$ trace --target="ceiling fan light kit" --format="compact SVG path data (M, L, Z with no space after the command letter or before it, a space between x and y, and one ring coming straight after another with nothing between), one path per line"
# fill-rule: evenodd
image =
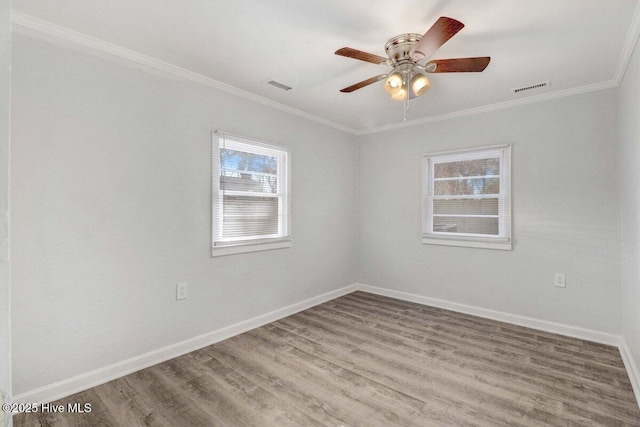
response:
M390 95L392 100L401 101L405 99L408 94L410 99L423 94L432 86L425 72L421 68L410 63L404 63L396 67L386 78L384 86L386 92Z
M454 19L446 17L440 17L424 35L413 33L401 34L390 39L385 45L385 49L388 59L377 55L346 47L338 50L334 54L377 64L390 66L394 68L390 73L376 76L342 89L341 92L349 93L384 79L384 89L390 95L392 100L405 101L422 95L430 89L431 83L428 78L428 73L475 72L482 72L490 62L490 57L461 58L432 60L423 65L422 61L432 56L436 50L463 28L464 24Z

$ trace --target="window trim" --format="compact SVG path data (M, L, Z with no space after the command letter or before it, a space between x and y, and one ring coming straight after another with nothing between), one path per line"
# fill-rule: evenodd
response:
M491 146L434 152L422 155L422 244L428 244L491 249L506 250L512 250L511 170L511 143ZM489 235L469 234L464 235L456 234L433 234L431 226L433 221L432 206L433 199L429 196L433 191L434 182L433 176L432 158L439 161L458 160L461 155L468 155L467 159L483 158L497 154L500 156L501 167L499 176L501 184L498 199L504 202L499 204L499 236L494 237Z
M215 130L212 133L212 164L211 211L212 215L211 230L211 256L214 257L242 253L287 248L292 246L291 231L291 152L289 148L267 143L221 131ZM250 152L278 157L278 194L266 196L283 199L279 205L278 235L245 239L228 238L222 240L222 223L219 216L223 208L223 191L220 187L220 142L221 138L228 138L225 145L247 150L248 147ZM252 194L248 192L243 196L256 197L263 197L267 194Z

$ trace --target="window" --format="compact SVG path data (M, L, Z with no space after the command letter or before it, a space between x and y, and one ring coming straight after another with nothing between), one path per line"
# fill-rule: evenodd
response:
M212 162L213 188L212 227L213 241L212 256L218 256L246 252L291 247L290 229L290 152L286 149L222 133L216 131L213 135L213 157Z
M439 153L425 155L423 159L423 192L424 206L422 243L474 247L512 250L511 236L510 165L511 149L510 144L496 147Z

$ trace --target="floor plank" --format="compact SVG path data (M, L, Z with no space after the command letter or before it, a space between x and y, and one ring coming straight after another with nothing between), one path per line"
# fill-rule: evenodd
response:
M53 403L59 405L91 403L90 413L51 413L21 414L14 417L14 426L388 426L640 426L640 410L617 348L362 292L355 292L216 344L129 375Z

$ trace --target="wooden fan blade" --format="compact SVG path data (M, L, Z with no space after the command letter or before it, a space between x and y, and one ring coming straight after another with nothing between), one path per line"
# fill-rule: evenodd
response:
M446 17L440 17L418 42L412 51L411 55L414 60L418 60L429 57L447 41L463 28L464 24L454 19Z
M429 61L424 68L426 72L433 73L467 72L482 72L488 65L490 61L490 57L475 57L471 58L460 58L436 60Z
M340 92L347 93L349 93L362 88L369 85L379 81L385 78L387 74L380 74L382 75L375 76L345 88L340 90Z
M345 47L336 51L335 54L341 56L347 57L376 64L388 63L388 59L377 55L365 52L356 49Z

